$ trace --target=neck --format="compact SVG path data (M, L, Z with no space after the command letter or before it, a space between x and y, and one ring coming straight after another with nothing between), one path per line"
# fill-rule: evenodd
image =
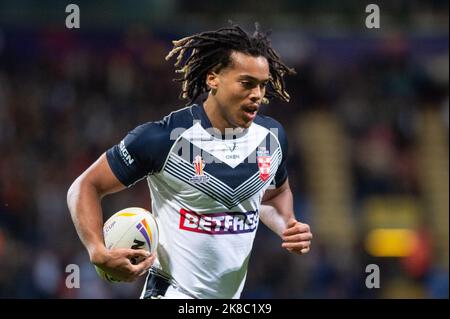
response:
M205 112L213 127L217 129L223 134L225 133L225 129L227 128L231 128L232 126L225 118L225 117L222 113L220 107L215 99L210 95L209 94L207 100L203 103Z

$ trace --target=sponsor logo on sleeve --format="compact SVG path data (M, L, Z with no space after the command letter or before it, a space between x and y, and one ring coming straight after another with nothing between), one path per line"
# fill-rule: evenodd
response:
M130 166L134 161L134 160L129 153L125 146L125 144L123 140L122 140L119 145L120 154L123 160L127 166Z

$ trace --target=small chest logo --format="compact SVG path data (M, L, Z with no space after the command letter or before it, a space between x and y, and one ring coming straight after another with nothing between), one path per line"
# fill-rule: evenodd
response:
M204 175L204 171L205 163L201 156L197 155L194 160L193 163L195 172L195 176L194 176L190 178L190 182L195 183L205 183L209 180L209 176Z
M259 176L261 180L265 182L270 176L270 172L271 156L269 155L269 151L264 147L258 147L257 154L257 161L260 175Z

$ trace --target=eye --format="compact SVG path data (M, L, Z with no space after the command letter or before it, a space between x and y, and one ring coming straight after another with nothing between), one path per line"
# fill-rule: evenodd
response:
M251 89L254 86L252 82L246 81L240 81L241 85L245 88L247 89Z

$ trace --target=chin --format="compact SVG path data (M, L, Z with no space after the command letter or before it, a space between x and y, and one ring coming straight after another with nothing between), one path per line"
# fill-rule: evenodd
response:
M249 121L251 122L245 122L241 125L239 126L242 128L246 129L250 127L253 122L254 121Z
M253 120L248 122L242 119L237 119L236 121L232 122L233 128L236 129L240 128L243 129L248 129L251 125L253 122Z

